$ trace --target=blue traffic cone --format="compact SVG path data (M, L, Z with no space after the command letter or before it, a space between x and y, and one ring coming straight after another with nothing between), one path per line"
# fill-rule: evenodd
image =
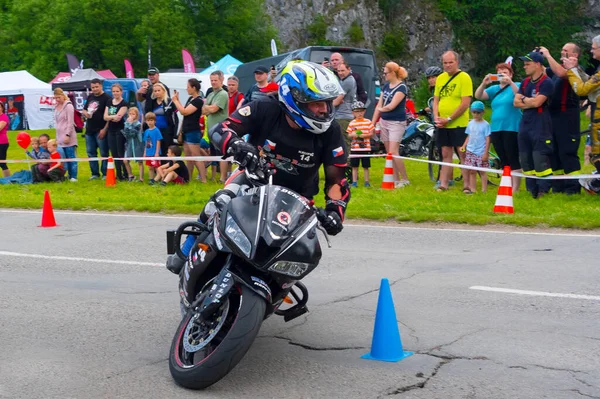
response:
M397 362L407 357L411 356L414 352L404 352L403 348L395 311L388 278L383 278L381 282L378 300L373 337L372 341L371 352L360 357L364 359L392 362Z

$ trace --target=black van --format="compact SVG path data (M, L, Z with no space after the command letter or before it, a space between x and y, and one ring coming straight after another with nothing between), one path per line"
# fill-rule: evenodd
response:
M352 67L352 71L358 73L362 78L365 90L368 96L366 117L371 118L373 114L375 105L379 99L380 89L379 75L373 50L357 48L330 46L310 46L279 55L245 63L238 67L235 74L240 81L239 88L239 92L246 93L255 82L254 75L254 70L259 66L264 66L268 68L274 66L279 71L290 61L294 59L303 59L321 64L325 58L329 58L331 54L337 52L341 54L346 62Z

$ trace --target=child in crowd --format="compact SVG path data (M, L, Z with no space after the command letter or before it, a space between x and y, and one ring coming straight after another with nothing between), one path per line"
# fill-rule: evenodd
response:
M165 186L170 182L177 184L185 184L189 182L189 171L184 162L180 160L176 161L171 160L166 163L157 168L157 176L149 182L151 186L160 181L160 186ZM180 147L176 145L172 145L168 147L167 156L170 157L180 157L182 152Z
M489 168L489 153L491 129L489 123L483 119L484 105L481 101L476 101L471 104L471 111L473 118L468 124L466 128L466 139L459 151L466 152L465 165L469 166L478 167ZM466 194L476 193L477 173L480 175L482 184L482 192L487 192L487 172L471 170L467 170L468 185L462 190Z
M47 154L40 149L40 141L39 137L32 137L31 140L31 144L32 150L30 151L26 151L26 155L30 158L36 160L43 159L45 159L41 157L49 158L48 157L44 155Z
M142 125L140 121L140 115L137 107L131 107L128 111L128 117L124 124L124 127L122 133L126 140L126 147L125 158L139 158L143 156L144 152ZM139 182L143 182L144 176L144 165L142 160L138 160L137 162L139 166ZM126 166L129 173L129 182L134 181L135 177L132 173L129 165L129 161L126 161Z
M143 157L157 157L161 156L160 140L163 138L161 132L156 126L156 115L152 112L148 112L145 116L145 121L149 128L144 133L143 140L145 144ZM146 164L149 168L149 176L151 180L155 178L157 169L160 165L160 160L146 160Z
M352 111L354 118L349 124L347 130L348 136L352 139L351 146L351 155L368 155L371 151L370 139L372 136L375 128L371 120L364 118L366 108L363 102L355 101L352 105ZM370 157L364 157L362 158L350 158L350 164L352 168L352 187L358 187L358 170L361 163L364 171L364 187L370 187L369 177Z
M52 139L47 142L47 147L49 154L49 158L54 160L57 162L47 163L39 163L32 168L33 180L34 183L47 181L60 182L64 179L65 172L63 164L60 160L61 156L59 152L56 140Z

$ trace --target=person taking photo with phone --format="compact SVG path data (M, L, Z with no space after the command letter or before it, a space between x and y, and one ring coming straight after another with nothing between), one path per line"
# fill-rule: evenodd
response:
M496 75L487 74L475 92L475 96L478 100L485 101L491 101L491 141L499 157L503 167L509 165L512 171L521 172L521 167L519 159L518 138L519 125L522 117L522 111L518 108L514 107L514 98L520 87L520 83L516 83L512 80L513 76L513 70L511 64L501 63L496 66ZM518 192L520 187L521 179L513 176L512 185L513 192ZM494 77L499 84L492 85Z

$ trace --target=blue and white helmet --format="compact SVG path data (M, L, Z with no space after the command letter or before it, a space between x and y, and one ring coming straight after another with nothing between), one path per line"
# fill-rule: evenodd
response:
M344 92L335 74L328 69L316 63L305 61L290 61L281 72L279 79L279 100L283 105L290 118L300 127L315 134L321 134L329 128L334 118L333 100ZM307 104L324 100L327 104L327 112L323 115L317 115L308 109Z

